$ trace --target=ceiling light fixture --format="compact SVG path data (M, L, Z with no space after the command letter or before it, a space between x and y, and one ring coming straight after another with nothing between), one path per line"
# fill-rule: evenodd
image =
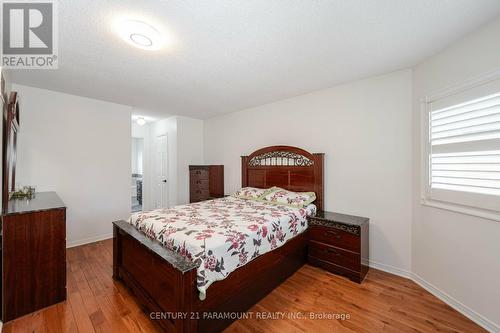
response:
M120 20L115 23L115 29L117 33L123 40L132 45L138 48L145 50L157 50L161 48L165 42L165 39L162 35L157 29L150 25L142 21L136 20Z
M139 126L142 126L146 124L146 121L144 117L138 117L136 121Z

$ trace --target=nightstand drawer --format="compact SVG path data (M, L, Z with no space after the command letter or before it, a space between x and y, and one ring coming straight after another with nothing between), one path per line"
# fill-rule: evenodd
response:
M320 267L332 273L344 276L355 282L359 283L363 280L364 276L360 272L354 271L338 265L310 256L309 259L309 263L314 266Z
M311 240L323 243L347 250L355 252L360 254L360 240L359 236L344 231L329 227L319 226L314 225L310 227L309 235Z
M348 251L321 243L313 241L310 241L309 246L309 255L328 262L359 272L361 269L361 261L360 254Z

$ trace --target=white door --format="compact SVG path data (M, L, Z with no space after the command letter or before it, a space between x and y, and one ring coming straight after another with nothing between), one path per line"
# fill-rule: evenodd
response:
M169 208L168 193L168 185L167 181L168 169L168 149L167 134L156 137L156 141L155 164L156 165L155 172L155 186L156 190L155 201L155 208Z

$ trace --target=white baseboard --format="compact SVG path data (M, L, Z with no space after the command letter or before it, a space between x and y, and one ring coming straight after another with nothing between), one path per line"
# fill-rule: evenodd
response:
M491 332L500 332L500 325L497 324L486 318L449 295L430 283L425 280L421 277L416 274L412 274L412 280L426 290L471 320L488 331Z
M101 235L93 237L77 240L72 241L68 242L67 243L66 247L69 248L82 245L99 241L112 238L113 236L112 232L107 234Z
M409 271L389 265L369 260L369 265L371 267L377 269L412 280L424 289L468 318L485 329L490 332L500 332L500 325L495 323L476 312L430 283L428 282L418 275Z
M377 269L402 277L410 279L412 279L412 272L394 266L381 263L370 260L369 261L369 267L371 267Z

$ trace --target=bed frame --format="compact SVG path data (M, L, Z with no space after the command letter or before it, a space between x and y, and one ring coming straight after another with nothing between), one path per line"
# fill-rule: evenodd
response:
M226 279L214 283L208 288L206 300L201 301L196 286L196 265L164 247L158 242L149 238L124 220L113 222L113 278L122 282L131 290L144 311L167 332L220 332L237 319L239 314L246 311L290 276L307 261L307 232L298 235L280 247L259 257L234 271ZM323 174L324 154L312 154L302 149L288 146L273 146L258 150L248 156L242 156L242 186L265 188L275 186L296 191L314 191L317 197L316 204L319 209L323 209Z

